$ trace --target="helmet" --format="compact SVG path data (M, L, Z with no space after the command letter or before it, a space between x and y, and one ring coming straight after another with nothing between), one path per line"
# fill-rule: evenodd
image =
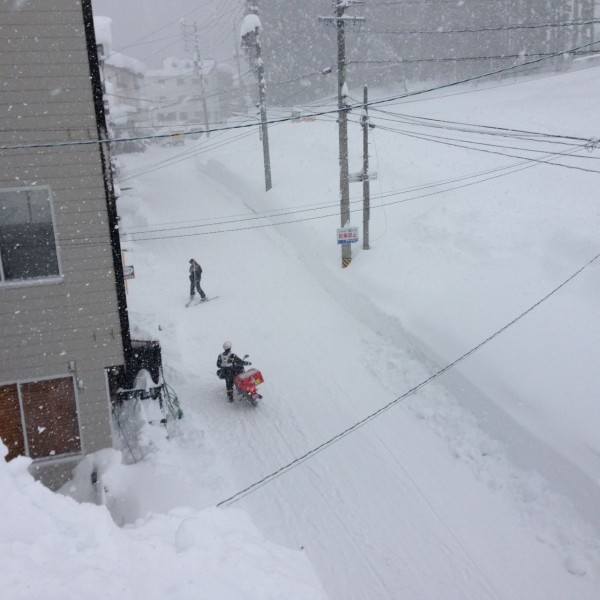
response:
M226 350L231 349L232 345L233 344L229 341L225 341L223 344L223 348Z

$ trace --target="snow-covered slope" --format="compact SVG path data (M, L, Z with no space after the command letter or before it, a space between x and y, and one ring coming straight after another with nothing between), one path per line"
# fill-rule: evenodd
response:
M19 457L5 464L6 447L0 443L0 509L4 518L0 522L0 574L2 578L2 597L14 600L30 600L42 597L54 600L100 599L113 600L133 599L160 600L167 598L206 600L217 598L264 599L293 598L299 600L326 599L306 557L268 542L241 510L222 511L214 508L198 511L184 507L146 516L130 527L118 528L105 507L81 502L51 492L33 479L27 471L30 459ZM94 460L109 472L111 489L123 492L131 482L132 468L120 466L120 457L115 450L105 450L94 455ZM91 459L86 459L79 471L89 470ZM84 484L78 475L71 485ZM150 470L146 468L146 482L151 478ZM159 471L153 470L153 475L159 478Z

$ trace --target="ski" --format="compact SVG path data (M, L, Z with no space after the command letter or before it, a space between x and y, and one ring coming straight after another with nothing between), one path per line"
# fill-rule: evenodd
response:
M214 296L212 297L207 297L203 300L200 300L196 301L196 300L186 303L185 306L186 308L189 307L201 304L203 304L212 300L219 298L219 296Z

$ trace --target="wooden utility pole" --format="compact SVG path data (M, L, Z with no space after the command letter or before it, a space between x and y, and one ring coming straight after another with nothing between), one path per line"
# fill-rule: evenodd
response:
M193 21L191 31L188 27L186 22L182 20L182 25L185 45L188 50L188 41L191 37L193 43L194 55L194 73L198 76L200 80L201 94L202 98L205 124L205 132L207 137L210 137L209 128L208 113L202 63L200 56L198 31L196 21Z
M363 130L363 249L369 249L369 231L370 209L370 195L369 172L368 137L369 126L368 107L368 88L364 85L363 102L363 111L361 119Z
M340 215L341 219L340 226L345 227L350 225L349 191L348 139L347 116L347 108L346 103L348 90L346 82L345 29L344 13L347 7L345 3L339 2L336 7L337 48L338 80L338 107L339 141L340 187ZM342 268L348 267L352 259L351 244L341 244L342 258Z
M236 27L234 22L233 26L235 59L237 67L238 77L238 94L242 104L246 110L246 92L241 70L240 56L239 49L239 45L236 40L237 40Z
M257 72L259 92L259 104L261 120L264 165L265 177L265 185L266 191L270 190L272 186L271 175L270 156L268 135L267 122L266 91L266 83L264 75L264 66L261 55L260 29L256 37Z
M348 106L348 88L346 80L346 63L345 30L346 20L354 23L366 20L360 17L349 18L345 16L346 9L353 4L361 4L365 2L358 0L334 0L336 14L334 18L320 17L322 21L329 23L334 22L337 30L337 58L338 80L338 118L340 181L340 224L341 228L350 226L349 187L348 138L347 116ZM352 262L351 244L341 244L342 268L346 268Z
M261 23L258 17L258 11L257 0L248 0L248 13L244 19L242 27L242 45L249 56L252 67L256 70L258 82L259 102L264 162L265 182L266 192L272 188L269 145L267 123L266 92L266 83L264 73L264 65L262 60L262 56L260 35L262 27Z

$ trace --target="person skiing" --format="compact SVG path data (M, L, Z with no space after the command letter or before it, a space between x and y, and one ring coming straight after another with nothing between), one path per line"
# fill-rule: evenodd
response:
M198 291L202 301L206 300L206 295L200 286L201 277L202 273L202 267L193 259L189 260L190 265L189 269L190 289L190 298L188 304L192 302L196 291Z
M233 384L235 376L244 371L244 366L251 365L251 362L243 360L233 353L231 350L232 345L230 341L225 341L223 344L224 351L218 356L216 364L220 371L219 376L220 378L225 380L228 400L229 402L233 402Z

